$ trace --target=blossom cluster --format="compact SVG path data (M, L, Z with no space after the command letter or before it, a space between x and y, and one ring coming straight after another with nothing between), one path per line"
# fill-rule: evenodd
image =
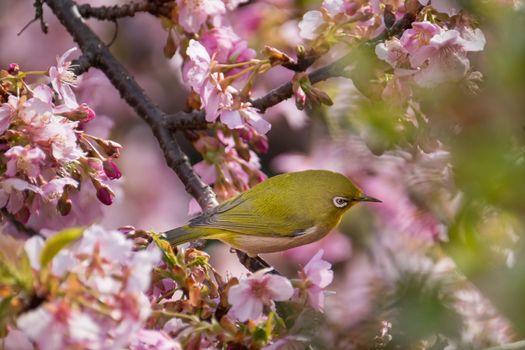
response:
M19 222L37 230L43 229L54 230L73 225L87 224L98 215L98 204L89 200L89 192L94 192L100 203L108 205L112 203L114 194L106 182L120 178L122 174L113 160L119 156L121 147L118 143L93 136L83 131L86 125L96 117L95 113L87 104L78 104L72 89L76 84L76 77L67 58L75 49L71 49L57 59L57 65L50 68L48 74L48 84L42 83L31 85L26 83L27 77L33 74L43 75L47 72L24 72L15 64L11 65L7 71L0 71L0 128L1 148L0 161L2 165L0 180L0 205Z
M258 72L263 66L267 66L268 62L255 59L256 52L249 48L246 41L242 39L235 33L226 16L226 12L234 9L239 5L239 1L228 2L220 0L211 0L203 2L177 1L177 11L171 18L172 23L167 25L171 37L172 30L177 30L177 39L184 62L182 68L182 76L184 81L194 94L190 103L193 108L197 109L201 108L206 111L206 121L213 122L219 119L231 129L249 128L260 134L264 134L270 130L271 125L259 115L258 111L249 102L249 91L253 74ZM235 84L245 82L245 87L241 88ZM174 26L177 22L181 27Z
M84 230L67 228L46 241L38 236L25 241L23 259L29 266L25 276L13 280L2 277L3 287L10 290L12 299L6 300L12 309L7 326L8 336L2 341L7 349L15 349L26 343L25 349L55 349L64 347L92 349L135 349L158 348L162 349L201 348L242 345L261 347L277 340L275 334L285 334L290 331L276 320L283 316L276 311L276 302L287 302L303 307L307 305L323 312L325 288L332 282L333 275L330 264L322 259L323 252L319 251L300 271L298 279L289 279L265 269L240 279L234 277L226 280L209 266L209 255L193 248L175 251L165 242L142 231L108 231L96 225ZM138 244L140 238L151 237L155 242L140 248ZM25 287L20 280L30 281ZM8 267L9 262L4 261L1 266Z
M479 79L480 73L473 74L467 53L482 51L485 45L485 37L479 28L473 28L468 17L462 14L459 2L449 1L410 0L406 1L358 1L324 0L320 11L307 11L299 25L300 33L303 38L312 42L312 46L325 50L326 43L332 45L337 42L353 42L372 39L384 31L388 32L395 22L408 13L417 17L409 29L376 45L375 52L378 58L388 63L392 68L382 75L385 85L383 97L408 99L411 95L411 85L428 88L447 82L465 79Z
M199 136L194 143L195 149L201 153L203 160L194 165L195 170L207 184L213 184L213 188L220 200L225 200L239 193L247 190L254 185L266 179L266 175L261 171L258 157L256 153L249 148L249 144L256 150L261 153L266 153L268 145L266 137L246 130L241 131L217 130L215 137L204 134Z
M46 241L36 235L25 242L24 248L31 267L33 284L28 291L19 293L17 297L20 303L25 304L28 297L38 301L24 307L10 328L12 332L36 345L40 350L64 348L101 349L116 349L130 346L131 349L142 349L142 330L151 312L150 303L145 293L150 285L152 268L160 262L161 251L154 245L145 250L133 251L133 241L126 238L121 232L105 230L95 225L83 231L79 229L71 229L60 232ZM170 348L179 349L175 346Z

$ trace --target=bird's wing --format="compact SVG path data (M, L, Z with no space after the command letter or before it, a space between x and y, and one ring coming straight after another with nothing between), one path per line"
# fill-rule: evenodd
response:
M274 206L269 213L267 208L253 208L245 194L242 194L190 220L189 227L204 227L236 232L247 235L262 236L274 236L279 237L288 236L292 237L301 235L316 223L305 220L303 216L292 215L290 210L285 207L280 210L275 210Z

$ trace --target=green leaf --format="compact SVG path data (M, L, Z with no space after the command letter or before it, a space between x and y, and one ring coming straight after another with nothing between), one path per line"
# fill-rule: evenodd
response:
M44 269L58 253L65 247L70 244L81 236L85 228L78 227L66 229L59 232L48 239L45 244L40 255L40 264Z
M259 341L264 343L268 341L268 335L265 330L264 328L257 326L259 327L256 327L252 335L252 337L254 341Z
M5 320L3 319L11 315L12 312L11 311L10 304L11 306L11 300L16 296L12 295L10 295L0 301L0 320Z

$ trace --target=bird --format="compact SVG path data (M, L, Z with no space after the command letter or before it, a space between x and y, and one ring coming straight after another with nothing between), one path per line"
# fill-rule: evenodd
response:
M364 194L352 181L342 174L325 170L307 170L281 174L270 178L262 182L213 208L207 210L190 220L186 225L164 232L162 236L173 246L199 239L212 239L219 240L252 256L264 253L278 252L317 241L327 235L341 220L343 214L358 202L382 202L377 199Z

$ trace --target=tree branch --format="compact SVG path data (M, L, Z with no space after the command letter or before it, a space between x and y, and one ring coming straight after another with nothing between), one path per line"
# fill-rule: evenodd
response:
M120 18L127 17L132 17L137 13L146 12L156 16L162 15L168 18L171 12L172 2L160 1L143 1L136 3L132 2L128 4L121 5L107 6L93 7L89 4L82 4L77 6L79 14L85 19L94 18L101 20L115 21Z
M209 124L206 120L204 111L200 111L184 112L181 111L174 114L165 115L164 119L164 123L165 127L171 130L200 129L206 129Z

